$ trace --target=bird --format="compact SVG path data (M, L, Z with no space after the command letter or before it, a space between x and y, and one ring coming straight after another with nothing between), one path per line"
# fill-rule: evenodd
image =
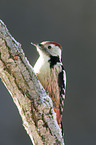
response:
M52 41L43 41L43 42L36 44L35 44L31 42L31 44L35 46L36 47L39 54L39 57L34 66L34 70L40 82L44 88L51 98L53 103L53 108L56 114L57 123L59 124L62 129L62 135L63 133L62 116L64 104L66 89L66 73L63 65L62 62L61 56L62 52L62 47L59 43Z

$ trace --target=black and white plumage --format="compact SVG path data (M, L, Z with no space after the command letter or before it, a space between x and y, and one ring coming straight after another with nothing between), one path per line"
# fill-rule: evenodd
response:
M62 115L64 104L65 95L66 85L66 74L63 65L61 61L61 53L62 49L61 45L55 42L51 41L45 41L39 44L35 44L31 43L35 46L36 46L37 50L38 51L40 56L36 63L34 67L34 70L39 80L46 91L48 92L50 97L52 98L54 110L56 114L58 124L61 124L62 119Z
M59 57L60 56L54 56L50 55L50 58L48 62L50 62L50 69L54 68L54 67L56 64L59 68L60 66L60 72L58 74L58 82L60 94L60 113L62 116L64 105L65 94L66 84L66 76L65 71L63 65L60 60Z

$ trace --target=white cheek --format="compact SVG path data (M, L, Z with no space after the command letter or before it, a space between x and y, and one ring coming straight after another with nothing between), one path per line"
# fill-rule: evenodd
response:
M61 50L58 46L54 46L56 47L53 47L52 52L51 50L52 54L53 54L57 56L58 55L61 59Z

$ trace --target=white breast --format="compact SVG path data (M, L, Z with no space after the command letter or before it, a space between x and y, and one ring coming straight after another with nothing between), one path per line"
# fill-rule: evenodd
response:
M49 68L50 70L50 64L49 66L48 60L51 59L47 56L43 57L45 56L41 57L43 56L40 56L35 65L34 68L35 73L39 75L41 74L42 75L48 73Z
M61 68L58 64L58 68L57 66L54 66L54 68L50 68L50 63L47 61L51 58L47 57L46 59L43 59L39 57L39 58L36 63L34 67L34 70L38 78L45 90L49 93L50 97L52 97L52 99L56 105L58 107L59 107L60 101L60 93L58 83L58 73L60 72Z

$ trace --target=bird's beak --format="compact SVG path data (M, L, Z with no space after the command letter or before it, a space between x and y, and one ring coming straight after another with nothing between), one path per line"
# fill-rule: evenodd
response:
M36 47L37 47L38 44L33 44L35 43L31 42L32 45Z
M34 44L32 41L31 43L32 45L36 47L36 48L40 55L41 51L44 53L48 53L46 51L46 48L44 47L45 46L40 43L38 44Z
M42 47L44 50L44 47L41 43L35 44L32 42L30 43L37 48L41 49L42 51Z

